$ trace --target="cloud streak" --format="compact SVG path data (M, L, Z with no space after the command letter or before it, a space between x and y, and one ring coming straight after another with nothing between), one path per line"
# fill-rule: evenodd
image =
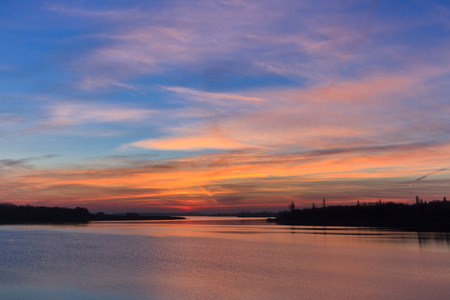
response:
M449 168L444 168L437 170L429 173L425 175L420 177L408 184L408 186L410 186L415 183L426 178L427 177L431 175L433 175L440 172L446 171Z
M50 154L52 155L48 155L33 157L18 159L0 159L0 169L1 167L14 168L22 168L29 169L33 168L33 166L30 162L38 160L45 160L54 158L60 156L58 155Z
M341 69L344 67L352 55L364 42L367 39L371 25L372 25L372 21L375 15L376 8L380 0L372 0L372 3L369 9L368 14L365 21L363 29L355 41L350 47L346 53L343 60L342 64L340 68ZM328 87L328 89L333 87L339 75L340 71L341 70L337 70L334 74Z
M189 88L177 87L165 87L165 89L178 93L183 94L191 95L195 97L195 99L204 100L213 100L220 99L231 100L254 101L263 101L263 99L262 98L254 97L243 96L234 94L216 93L209 92L190 89Z
M93 104L70 102L60 103L53 105L49 108L50 116L50 120L45 124L55 126L66 126L83 124L88 123L100 123L141 121L149 117L150 115L155 113L155 111L144 109L136 109L118 106L119 105L103 104Z

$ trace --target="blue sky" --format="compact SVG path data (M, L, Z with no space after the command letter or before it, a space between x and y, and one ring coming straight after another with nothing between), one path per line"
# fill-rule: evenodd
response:
M84 206L92 210L179 211L234 211L284 208L291 200L306 207L325 198L336 204L378 200L412 202L416 194L428 200L439 199L449 193L450 123L449 115L450 69L450 4L446 1L205 1L2 1L0 5L0 127L0 201L35 205ZM415 182L419 178L436 170L440 171Z

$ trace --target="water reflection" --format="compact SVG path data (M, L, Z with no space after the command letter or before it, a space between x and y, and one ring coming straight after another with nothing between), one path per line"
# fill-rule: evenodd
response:
M16 225L0 226L0 299L93 299L97 300L200 299L368 299L448 299L448 288L450 281L449 234L406 232L388 229L345 227L282 226L266 223L264 219L197 218L180 221L93 222L86 225Z
M160 237L172 236L193 237L201 237L269 242L303 244L318 243L335 243L353 245L374 244L391 244L402 246L450 250L450 233L434 232L425 232L403 231L398 229L386 228L332 226L303 226L281 225L266 222L265 218L210 217L189 217L184 220L132 221L96 221L80 225L28 225L28 228L39 229L49 229L61 231L92 232L97 233L142 235ZM3 226L3 228L20 228L25 225Z
M418 244L419 246L434 245L443 245L450 246L450 233L444 232L427 232L403 231L398 229L386 228L356 227L342 227L324 226L320 227L314 226L290 226L289 231L290 229L291 234L304 234L325 235L348 236L352 236L374 242L399 243Z
M413 245L424 247L440 247L445 246L450 249L450 233L440 232L426 232L404 231L400 229L388 228L358 227L330 226L299 226L279 225L271 223L267 223L265 218L245 218L223 217L192 217L185 220L169 221L157 222L158 226L173 228L182 227L184 231L176 231L177 235L188 236L191 234L212 237L212 234L219 234L228 235L229 238L249 239L248 235L259 235L250 239L254 239L264 240L271 235L277 235L276 240L272 236L271 241L286 242L300 241L302 243L308 240L305 236L310 235L319 235L334 236L342 241L343 237L347 242L390 243ZM288 237L287 234L296 234L304 237L303 238L294 240ZM148 225L155 225L155 222L149 222ZM243 234L246 237L238 237Z

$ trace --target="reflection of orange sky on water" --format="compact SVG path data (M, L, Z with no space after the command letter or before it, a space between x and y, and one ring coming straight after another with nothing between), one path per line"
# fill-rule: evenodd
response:
M245 299L273 298L296 299L300 295L307 295L311 299L391 299L405 299L426 298L432 293L432 299L445 299L449 280L448 241L424 232L422 242L419 234L411 232L395 232L376 229L330 227L326 230L309 226L284 226L265 223L263 219L259 224L233 218L236 223L229 223L231 218L203 218L180 221L92 222L86 225L27 225L27 229L39 229L38 238L45 234L50 235L61 244L68 243L81 246L70 252L68 259L72 260L75 266L68 276L73 277L73 271L81 270L77 276L85 277L87 265L99 270L99 262L107 261L104 268L100 268L100 287L105 281L105 268L114 274L123 269L130 270L115 277L110 286L114 290L117 283L131 277L129 284L132 288L127 296L140 294L148 298L197 299L213 294L216 298ZM99 249L96 259L87 260L86 249ZM15 234L25 229L23 225L6 225ZM86 268L77 267L79 260L73 261L73 255L85 261ZM113 260L121 253L119 268ZM142 280L142 289L136 284L136 280ZM114 269L108 269L106 265L113 265ZM162 292L156 296L154 290Z
M423 245L447 251L444 244L434 243L435 239L443 241L447 240L448 234L430 233L407 232L387 230L380 228L327 226L285 226L266 222L266 218L209 217L205 216L190 216L183 220L141 221L94 221L82 226L56 226L53 230L76 230L81 232L127 234L162 237L168 237L173 236L190 238L195 237L249 241L305 245L318 243L336 247L368 246L380 248L384 246L391 248L396 245L403 248L408 247L416 248L421 239ZM36 228L47 229L54 225L30 225Z

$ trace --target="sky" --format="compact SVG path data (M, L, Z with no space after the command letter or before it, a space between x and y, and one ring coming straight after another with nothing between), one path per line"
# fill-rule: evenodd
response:
M230 212L286 209L292 201L300 208L321 204L324 197L330 205L383 201L414 203L416 195L428 201L450 196L450 23L450 5L449 1L409 0L224 0L78 1L1 0L0 6L0 201L24 205L86 207L91 211L120 212Z

